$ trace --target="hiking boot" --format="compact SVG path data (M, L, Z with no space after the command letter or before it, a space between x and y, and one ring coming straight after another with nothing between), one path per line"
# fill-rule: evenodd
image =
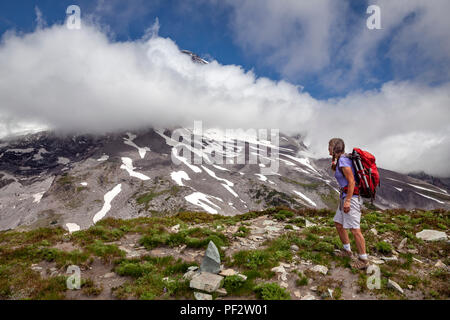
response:
M348 251L348 250L343 249L341 250L335 251L335 256L342 257L347 257L352 258L353 254L352 251Z
M352 268L359 269L359 270L366 269L370 264L368 259L364 259L358 258L358 259L354 261L351 265Z

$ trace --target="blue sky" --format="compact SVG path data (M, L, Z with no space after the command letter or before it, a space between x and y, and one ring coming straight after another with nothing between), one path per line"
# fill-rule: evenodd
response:
M354 31L365 27L366 11L368 1L341 1L338 7L345 11L340 22L330 28L341 29L341 37L336 41L330 41L329 52L329 62L314 71L294 70L293 74L280 71L277 61L270 62L264 61L266 55L273 51L271 47L263 45L255 48L255 52L235 40L236 32L247 32L238 25L233 27L233 15L242 8L232 2L182 0L156 1L120 1L116 0L104 1L60 1L44 0L38 1L17 0L15 1L0 1L0 33L13 29L20 32L32 32L36 26L36 6L40 9L47 24L62 23L65 18L65 11L68 5L75 4L81 6L82 16L93 15L101 23L109 26L114 33L115 41L133 40L142 37L146 29L158 18L160 25L160 36L172 38L180 48L188 49L210 59L214 58L222 64L232 64L241 65L246 70L254 70L257 76L268 77L275 80L285 79L295 84L303 86L305 91L319 99L343 96L352 91L358 90L379 89L386 81L395 80L414 79L416 75L408 70L392 71L392 61L387 55L393 34L406 23L399 21L381 40L375 39L375 55L370 56L371 63L365 66L363 74L354 75L351 80L345 78L340 81L349 83L341 88L323 82L323 78L336 72L348 72L353 67L346 65L352 58L344 59L338 56L345 54L343 48L359 33ZM426 79L431 84L449 80L448 76L443 79ZM411 50L409 59L414 60L414 51ZM303 26L299 20L299 30ZM297 54L302 55L302 47ZM285 34L290 37L289 29ZM372 34L379 32L375 29ZM266 23L262 19L259 23Z

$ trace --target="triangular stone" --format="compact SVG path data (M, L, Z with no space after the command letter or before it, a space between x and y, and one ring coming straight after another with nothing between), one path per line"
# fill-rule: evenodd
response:
M215 273L216 274L220 272L220 262L221 264L220 256L219 252L215 244L211 241L210 241L207 248L206 252L201 265L200 267L200 271L203 272Z

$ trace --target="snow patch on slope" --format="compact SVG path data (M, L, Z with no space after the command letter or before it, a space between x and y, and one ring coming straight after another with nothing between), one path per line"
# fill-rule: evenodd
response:
M302 198L307 201L307 202L315 207L317 207L316 203L314 202L302 193L298 191L294 190L293 191L293 192L300 196Z
M185 180L191 180L187 173L184 171L179 171L175 172L172 172L171 175L172 180L173 180L180 186L184 186L183 181L182 183L183 178Z
M124 138L124 143L128 145L137 149L139 154L142 160L145 156L146 152L150 152L151 151L150 148L146 147L141 147L137 146L134 142L134 140L136 137L137 136L131 133L127 133L128 137L129 138Z
M195 192L187 196L185 196L186 201L187 201L193 204L201 207L206 211L212 214L217 214L218 212L217 210L212 207L214 207L220 209L220 207L208 199L212 198L217 200L223 202L223 200L217 197L216 197L209 195L204 194L200 192Z
M127 157L123 157L121 158L123 163L120 168L126 170L129 174L131 176L145 181L150 179L149 177L145 175L134 171L135 167L134 169L132 162L132 159Z
M111 203L114 198L121 192L121 184L118 184L118 185L104 195L104 204L102 208L99 212L97 212L93 218L93 222L95 223L100 220L108 213L111 208Z

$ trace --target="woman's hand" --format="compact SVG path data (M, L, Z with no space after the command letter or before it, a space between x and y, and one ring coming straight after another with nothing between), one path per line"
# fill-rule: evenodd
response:
M344 203L344 208L343 206L344 213L348 213L350 211L351 199L346 199Z

